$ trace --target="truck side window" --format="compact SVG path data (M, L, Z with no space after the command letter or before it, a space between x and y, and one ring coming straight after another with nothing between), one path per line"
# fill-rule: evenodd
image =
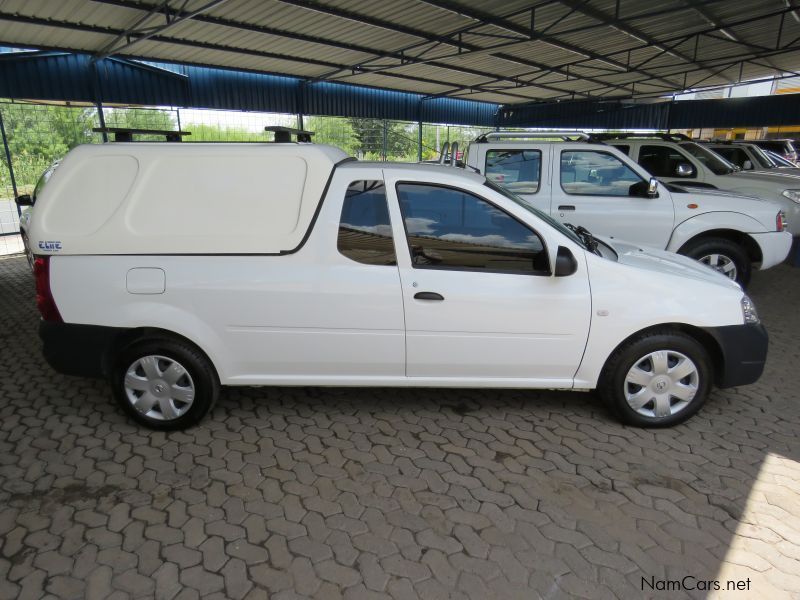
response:
M677 166L682 163L689 164L694 169L689 159L676 150L668 146L652 145L643 145L640 149L638 163L653 176L658 177L674 177L677 173Z
M459 189L422 184L402 183L397 186L398 197L406 231L413 268L443 269L538 275L549 275L549 262L543 241L538 234L505 212L479 197Z
M631 186L642 182L642 178L634 171L617 157L607 152L583 150L561 151L561 187L569 195L628 196L631 194Z
M396 258L385 190L384 181L361 181L351 183L346 192L341 215L338 236L337 247L340 253L357 262L372 265L396 265Z
M541 172L541 151L537 150L498 149L487 151L485 172L487 179L517 194L533 194L538 192Z

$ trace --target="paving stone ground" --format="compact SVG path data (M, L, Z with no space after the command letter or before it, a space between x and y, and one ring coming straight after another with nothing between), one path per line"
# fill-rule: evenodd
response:
M31 279L24 258L0 258L0 598L319 598L324 599L653 598L800 598L800 390L796 380L800 369L800 270L783 266L755 276L750 290L772 337L766 376L756 385L713 393L705 409L685 425L651 432L618 425L592 394L524 391L277 388L227 389L207 421L184 433L158 433L135 426L111 403L105 382L57 375L41 359ZM657 588L674 579L701 589L690 591L652 591L642 578ZM748 591L725 592L728 580L750 586ZM723 590L709 593L700 582L718 579Z

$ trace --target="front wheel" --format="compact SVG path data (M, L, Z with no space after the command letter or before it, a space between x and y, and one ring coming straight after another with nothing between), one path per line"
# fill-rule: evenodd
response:
M644 334L634 339L615 351L606 364L598 390L600 394L625 423L641 427L665 427L681 423L697 412L706 400L711 386L712 370L708 352L693 338L680 332L661 331Z
M114 395L120 405L133 419L152 429L169 430L183 429L200 421L215 403L219 392L219 385L216 373L208 359L198 350L187 343L168 339L141 340L121 351L110 374L110 383Z
M752 268L750 259L745 249L740 245L730 240L722 238L704 238L690 243L680 250L680 253L707 265L740 284L744 289L750 281Z

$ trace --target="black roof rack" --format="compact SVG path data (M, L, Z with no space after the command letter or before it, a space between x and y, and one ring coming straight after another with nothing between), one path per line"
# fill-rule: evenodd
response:
M621 132L617 133L594 133L589 135L591 139L597 141L601 141L621 139L658 139L671 142L691 141L693 139L684 134L676 133L644 132Z
M114 136L112 141L117 142L133 142L133 135L147 135L164 136L166 141L171 142L181 142L183 136L191 135L191 132L185 131L162 130L137 128L111 127L100 127L91 129L93 132L111 134Z
M481 135L474 141L477 143L483 143L493 141L535 139L571 141L577 141L584 142L589 141L591 135L578 131L570 131L552 130L554 131L516 132L511 131L495 132L489 132Z
M274 142L279 143L283 143L292 142L292 135L296 136L296 141L301 142L310 143L314 132L305 130L281 126L267 126L263 130L275 133Z

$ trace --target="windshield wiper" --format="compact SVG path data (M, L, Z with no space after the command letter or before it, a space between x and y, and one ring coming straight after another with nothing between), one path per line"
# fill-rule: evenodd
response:
M599 255L598 248L598 243L589 230L582 226L575 226L570 223L564 223L564 225L576 234L584 245L585 245L586 249L595 254Z

